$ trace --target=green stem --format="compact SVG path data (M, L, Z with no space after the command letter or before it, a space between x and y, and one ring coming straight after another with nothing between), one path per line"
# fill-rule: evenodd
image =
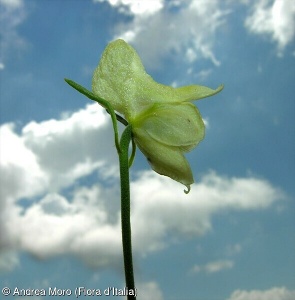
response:
M131 125L128 125L124 131L121 137L120 144L121 151L119 154L120 169L121 187L121 215L122 237L124 263L126 286L128 289L132 289L135 293L134 277L133 270L132 249L131 236L130 209L130 192L129 171L129 167L128 150L132 135L131 130ZM128 295L127 300L136 299L136 296L132 296Z

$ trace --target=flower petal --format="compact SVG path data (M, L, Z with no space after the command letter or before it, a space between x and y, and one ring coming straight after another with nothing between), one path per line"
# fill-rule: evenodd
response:
M136 119L132 125L134 130L141 127L143 131L158 142L166 145L180 147L180 150L188 152L194 148L205 136L205 127L201 116L197 108L192 103L183 103L177 104L161 104L155 105Z
M186 86L180 87L175 89L175 95L176 93L181 102L182 101L188 101L197 100L211 96L212 96L220 92L224 87L225 86L221 85L216 89L212 89L205 86L197 85L189 85L191 86Z
M133 131L135 139L136 144L142 152L146 157L153 170L162 175L167 176L185 185L189 190L189 187L194 181L192 173L190 166L188 162L178 147L168 146L160 143L148 135L146 133L144 129L138 128Z

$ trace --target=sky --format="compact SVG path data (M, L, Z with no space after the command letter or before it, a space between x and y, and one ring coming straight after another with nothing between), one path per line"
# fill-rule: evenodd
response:
M110 117L101 107L77 92L64 82L64 78L69 78L90 89L93 72L106 45L117 38L122 38L136 49L147 71L156 81L173 86L197 84L215 88L224 83L224 90L216 96L195 102L206 124L206 137L196 148L186 155L196 180L187 196L183 191L185 186L152 171L144 156L138 150L131 172L131 217L136 289L139 300L288 300L295 299L295 184L295 128L294 124L295 102L295 2L291 0L185 0L147 0L143 1L121 0L0 0L0 30L1 36L0 77L0 286L10 288L11 294L0 299L52 299L47 289L55 288L72 292L78 287L89 289L121 288L125 286L123 268L120 220L120 197L118 163ZM19 296L16 289L44 289L48 295ZM80 298L110 299L103 296L84 296Z

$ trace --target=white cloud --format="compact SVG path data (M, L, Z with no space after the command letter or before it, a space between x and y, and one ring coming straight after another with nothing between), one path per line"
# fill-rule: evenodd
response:
M73 200L69 202L63 196L56 194L49 194L26 210L21 218L19 218L19 229L21 248L40 258L45 258L60 254L73 254L81 258L88 264L96 267L115 266L120 256L121 240L119 223L113 224L108 222L108 216L101 200L101 196L102 192L97 188L93 188L84 193L80 190L76 192Z
M61 120L51 120L40 122L30 122L17 133L14 124L3 124L0 131L1 147L0 157L1 171L0 225L1 235L0 245L3 250L24 250L40 258L45 258L61 254L70 254L79 257L88 264L95 267L117 266L121 261L121 236L119 206L118 164L109 117L96 103L74 113L65 115ZM254 178L229 178L210 172L204 175L199 182L193 185L190 195L183 194L183 187L170 179L159 175L150 170L137 174L133 174L131 183L133 243L135 255L143 255L170 245L171 241L166 238L173 231L173 238L196 237L206 234L211 229L213 216L224 211L244 211L264 209L285 196L265 180ZM98 184L79 185L77 181L95 173L99 173L100 179ZM21 201L27 198L24 205Z
M1 187L1 197L15 197L17 198L34 196L44 189L47 185L46 175L40 167L37 161L37 158L31 149L27 148L24 142L24 138L19 136L14 132L15 126L12 124L4 124L0 129L1 151L0 156L1 160Z
M199 265L195 265L192 269L191 271L194 273L204 272L209 274L214 273L233 268L234 264L235 263L231 260L216 260L218 261L213 261L201 266Z
M293 300L295 297L295 290L289 290L285 287L274 287L268 290L253 290L249 291L241 290L237 290L233 292L228 300Z
M132 221L136 224L133 231L134 239L134 246L142 250L140 251L158 249L165 246L164 238L168 232L172 232L176 235L183 236L200 236L205 234L210 231L212 226L211 219L214 214L225 211L255 210L265 208L269 206L275 201L282 197L282 194L271 186L268 182L258 179L252 178L228 178L220 176L213 172L206 174L197 184L193 185L189 195L185 195L182 190L182 187L166 177L160 176L152 172L144 172L137 181L132 183L132 194L134 198L133 207L133 217Z
M117 7L118 7L119 11L123 13L130 13L136 15L149 15L154 13L161 9L162 9L164 0L92 0L95 2L107 2L111 5Z
M27 45L26 41L18 34L17 29L20 24L25 20L26 16L26 12L23 0L0 0L0 36L1 34L0 46L1 50L0 55L0 66L1 66L0 70L5 68L5 62L8 55L13 50L19 51L25 48Z
M268 206L280 196L278 192L265 182L254 179L226 179L212 173L205 176L200 183L194 186L190 196L185 195L179 185L148 170L132 183L132 208L133 244L135 253L144 254L150 251L155 251L169 245L169 241L165 240L166 233L174 231L174 237L204 235L211 227L211 217L220 211L227 210L242 210L257 209ZM44 258L60 254L73 254L84 260L87 264L98 267L115 266L120 262L121 254L120 217L119 219L118 193L110 191L99 186L77 188L73 193L73 198L67 199L58 193L49 193L40 200L20 212L18 216L14 216L14 230L10 230L9 235L16 235L20 248L29 252L40 258ZM219 261L205 266L204 270L209 273L230 267L229 261ZM10 218L9 210L5 216ZM239 197L236 191L244 196Z
M252 32L258 34L271 36L272 40L276 42L278 46L278 54L281 54L285 47L293 40L295 33L295 2L288 0L260 0L253 3L255 3L252 8L252 13L246 18L245 22L245 26Z
M1 197L12 196L19 198L32 196L40 193L46 189L55 190L70 185L77 179L87 175L98 169L106 171L106 176L112 176L117 173L117 159L114 145L112 129L107 114L96 104L91 104L67 117L61 120L52 120L44 121L39 123L31 122L23 127L20 136L15 131L15 126L12 124L5 124L0 127L1 150L0 156L3 177L1 176L2 184L5 188L1 190ZM104 169L106 160L108 163L108 167Z
M236 6L236 1L229 0L224 2L216 0L158 1L102 0L94 0L94 2L107 2L114 7L120 12L131 16L130 21L114 24L115 32L114 38L122 38L134 45L147 67L157 69L161 64L164 58L181 58L191 65L196 59L208 59L216 66L220 65L220 61L215 53L216 42L223 27L227 21L227 16L232 13ZM238 5L246 5L250 7L250 12L245 21L245 25L248 30L259 35L268 35L278 44L278 54L281 54L285 47L293 40L295 33L295 2L288 0L267 0L251 1L247 0L245 1L240 1Z
M219 1L215 0L211 1L190 0L185 2L175 1L165 2L165 5L149 14L133 14L133 19L128 23L117 24L116 38L120 37L133 44L140 54L147 66L151 68L157 68L160 64L162 58L172 56L175 52L191 63L199 58L209 59L216 65L220 64L214 53L214 42L216 34L224 22L224 16L229 12L221 9Z
M0 127L0 135L1 149L0 156L1 170L0 183L1 187L0 196L0 228L1 234L0 245L5 248L12 244L19 243L18 226L17 219L22 210L21 206L15 204L19 199L26 198L42 197L43 193L53 193L71 185L77 180L98 171L103 178L116 178L118 172L117 161L113 138L113 133L111 129L109 119L100 107L95 103L61 120L50 120L38 123L32 121L24 127L20 134L16 134L14 124L5 124Z
M46 173L49 178L51 188L69 185L79 178L91 174L94 170L101 169L105 166L105 162L108 161L107 171L116 171L113 167L116 163L115 151L112 130L109 117L103 109L96 104L86 105L86 108L74 113L67 118L60 120L50 120L39 123L31 122L24 127L22 131L24 142L26 146L33 151L38 158L40 166Z

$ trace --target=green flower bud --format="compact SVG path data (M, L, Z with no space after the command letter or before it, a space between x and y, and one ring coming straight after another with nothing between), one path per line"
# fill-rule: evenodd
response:
M119 39L110 43L103 52L101 60L93 75L92 86L93 93L109 101L115 110L124 115L127 120L132 126L132 130L135 142L147 159L154 170L158 173L169 177L187 186L189 192L190 185L194 182L192 172L189 164L183 153L191 151L205 136L205 125L197 108L189 101L201 99L215 94L224 89L222 85L215 90L203 86L193 85L175 88L157 83L146 72L138 55L134 49L123 40Z

